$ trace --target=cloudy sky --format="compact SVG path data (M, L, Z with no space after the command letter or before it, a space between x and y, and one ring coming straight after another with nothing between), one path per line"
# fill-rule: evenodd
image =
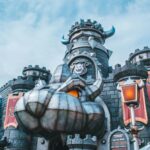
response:
M110 64L114 66L117 62L123 64L128 57L129 53L133 52L135 49L139 48L141 49L145 46L150 46L150 0L56 0L0 0L0 70L0 86L9 80L21 74L22 68L30 64L34 65L38 63L41 67L45 66L53 72L58 64L62 63L62 59L65 51L65 47L60 42L62 35L67 35L69 29L72 24L76 21L80 20L80 18L86 19L91 18L92 20L96 20L101 23L105 30L110 29L113 24L116 29L116 34L112 37L106 41L105 46L110 49L113 50L113 54L110 60Z

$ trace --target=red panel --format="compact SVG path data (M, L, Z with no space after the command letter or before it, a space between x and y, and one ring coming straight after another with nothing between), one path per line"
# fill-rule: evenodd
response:
M4 124L4 129L5 129L10 126L12 126L16 128L18 125L18 124L14 115L14 112L15 106L17 102L20 98L21 96L22 98L23 93L20 93L17 95L10 94L8 97L7 101L6 112Z
M138 89L139 100L138 98L139 102L139 106L136 108L135 109L135 120L143 123L146 124L148 123L147 111L146 108L145 97L144 88L143 88L139 90ZM127 125L131 122L130 111L126 104L122 103L123 112L123 116L124 124Z

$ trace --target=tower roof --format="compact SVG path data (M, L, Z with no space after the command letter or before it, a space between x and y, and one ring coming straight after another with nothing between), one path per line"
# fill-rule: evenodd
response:
M132 62L126 61L126 63L122 68L120 64L118 64L115 66L114 75L114 80L117 81L126 77L132 76L136 76L142 78L147 78L147 71L145 67L141 64L140 65L134 64L130 63Z
M94 36L98 38L101 38L103 41L104 44L105 39L110 37L115 33L115 29L112 25L112 28L110 30L106 31L103 28L101 24L94 20L95 21L91 21L90 19L85 20L81 19L80 20L79 22L75 22L75 24L71 26L71 29L69 31L69 35L68 33L69 38L67 39L64 38L64 35L61 41L62 43L66 45L72 42L72 41L76 36L73 35L78 35L80 32L85 31L87 32L87 34Z
M136 64L141 64L141 63L149 70L148 68L150 68L150 48L147 46L145 46L142 50L138 49L135 50L135 52L130 54L129 59L130 62Z
M28 78L20 76L16 77L18 78L12 80L13 82L11 86L13 92L20 91L26 91L31 90L34 86L35 84L32 78Z

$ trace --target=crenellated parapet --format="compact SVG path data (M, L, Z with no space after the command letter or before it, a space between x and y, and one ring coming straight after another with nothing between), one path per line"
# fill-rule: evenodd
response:
M112 25L112 27L109 31L105 31L102 26L101 24L94 20L95 21L91 21L90 19L85 20L81 19L79 22L75 22L75 24L71 26L71 29L69 31L69 35L68 33L69 39L67 40L66 41L63 37L62 42L64 44L68 44L70 43L75 39L80 36L81 33L86 36L90 36L89 35L94 37L98 40L103 44L104 44L105 40L110 37L115 33L115 29Z
M129 61L134 64L138 64L142 63L149 71L150 69L150 48L147 46L144 47L144 48L140 50L141 49L136 49L134 53L130 53L129 57Z
M132 62L127 61L126 62L124 66L122 66L118 64L115 66L114 74L114 78L115 82L117 82L121 80L124 80L125 78L132 77L145 78L143 79L147 78L147 71L145 67L143 67L145 66L141 64L139 65L130 63Z
M51 73L50 70L47 70L46 67L39 67L39 65L35 65L35 66L30 65L26 67L24 67L23 72L22 72L25 77L32 77L34 81L39 79L44 80L47 82L49 81L51 77Z
M97 138L93 136L93 138L91 135L87 135L84 137L82 137L78 134L73 135L75 136L70 135L69 137L68 135L67 141L67 145L69 148L69 150L80 149L84 150L93 149L93 150L96 149L97 145Z
M22 92L20 91L24 92L29 90L33 88L35 84L32 78L28 78L21 76L19 76L15 79L13 79L13 82L11 86L12 90L12 93L17 92L15 91L20 92Z

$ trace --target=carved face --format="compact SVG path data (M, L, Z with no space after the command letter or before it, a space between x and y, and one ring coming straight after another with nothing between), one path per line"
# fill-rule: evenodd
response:
M73 73L75 73L81 75L85 74L87 71L87 69L85 63L76 63L75 65L74 63Z
M80 75L83 75L87 73L87 67L89 64L89 62L85 59L77 59L73 62L72 63L70 66L71 69L73 73Z
M93 62L88 58L80 57L76 58L69 64L70 69L73 74L77 74L83 78L87 83L92 83L94 82L96 78L95 73L96 73L95 70L95 66Z

